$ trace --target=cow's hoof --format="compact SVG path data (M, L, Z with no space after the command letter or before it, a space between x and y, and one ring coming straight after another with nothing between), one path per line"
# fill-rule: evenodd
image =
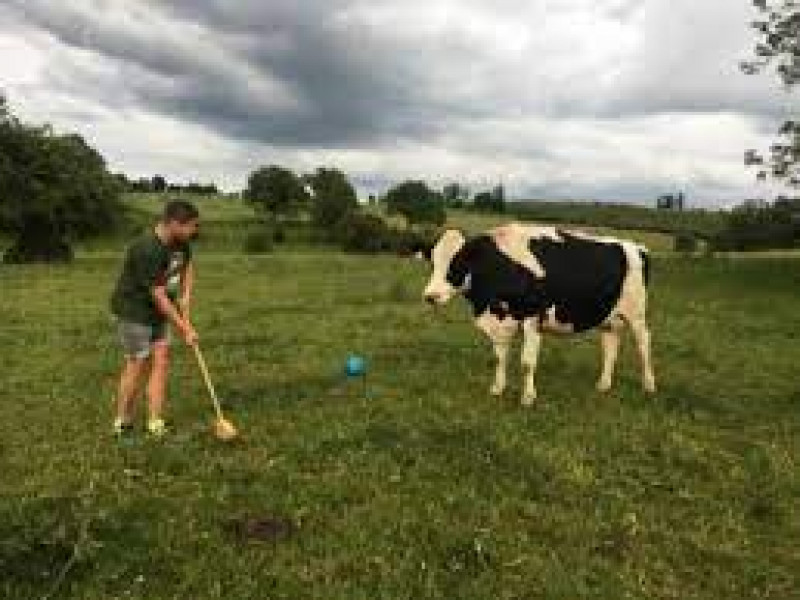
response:
M645 383L644 388L645 392L648 394L654 394L658 391L657 390L655 383Z
M504 387L493 385L490 389L490 395L497 398L502 397L504 393L505 389Z
M536 401L537 397L536 395L523 395L520 402L522 406L529 407L533 405Z
M596 390L601 393L605 393L609 392L612 386L612 381L607 381L601 380L596 383Z

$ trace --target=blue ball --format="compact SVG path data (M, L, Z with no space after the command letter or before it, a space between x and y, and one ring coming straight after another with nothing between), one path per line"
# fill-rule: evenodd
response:
M345 364L345 372L348 377L357 377L365 375L366 371L366 363L365 359L357 355L350 354L347 358Z

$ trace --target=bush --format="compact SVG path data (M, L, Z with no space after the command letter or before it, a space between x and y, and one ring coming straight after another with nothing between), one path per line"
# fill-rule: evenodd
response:
M697 251L699 244L698 237L693 232L687 231L682 231L677 234L674 239L674 251L682 253L691 254Z
M390 249L392 231L382 219L374 215L356 214L350 214L337 225L335 237L343 249L350 252L376 253Z
M391 250L398 254L406 256L414 254L419 248L424 246L425 238L423 234L410 230L394 230L391 241Z
M791 248L794 246L795 234L794 228L791 224L781 223L740 223L731 225L712 238L711 244L714 251L743 251L777 249Z
M265 227L261 227L250 232L245 239L244 247L244 251L249 254L263 254L272 252L274 249L274 235L272 229Z
M370 253L389 252L404 255L411 255L430 240L435 239L435 234L432 230L425 232L417 232L413 230L393 228L380 218L373 215L359 213L350 215L340 222L335 231L335 240L345 251L352 252Z

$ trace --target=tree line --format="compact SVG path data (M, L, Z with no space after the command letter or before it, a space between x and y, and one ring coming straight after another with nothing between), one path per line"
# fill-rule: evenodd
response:
M219 194L219 190L216 184L212 183L207 183L191 182L182 184L168 181L165 176L157 174L149 178L145 177L133 179L124 174L116 174L115 176L122 190L129 193L176 193L194 195L215 195Z

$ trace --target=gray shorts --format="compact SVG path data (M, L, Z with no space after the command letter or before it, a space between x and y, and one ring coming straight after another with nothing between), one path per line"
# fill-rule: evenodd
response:
M142 324L117 320L116 322L118 338L126 356L130 358L144 359L149 357L154 344L169 344L171 339L168 326L166 322L158 325L144 325Z

